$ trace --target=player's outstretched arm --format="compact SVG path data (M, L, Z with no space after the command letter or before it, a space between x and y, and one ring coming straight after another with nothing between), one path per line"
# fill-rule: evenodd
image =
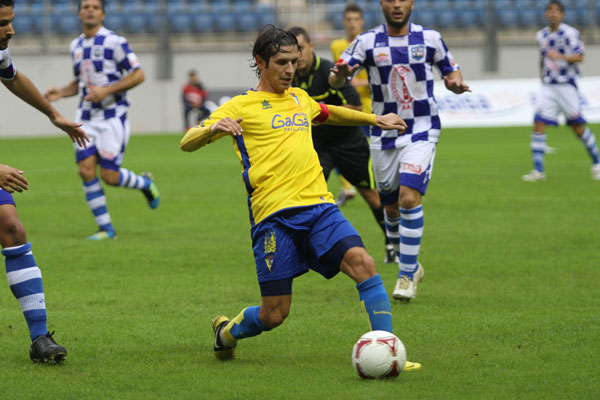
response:
M60 88L55 86L51 86L43 96L50 102L56 101L62 98L67 97L73 96L77 94L79 89L78 80L74 80L64 87Z
M12 194L15 191L21 192L28 189L28 182L23 175L23 171L17 169L7 165L0 164L0 188Z
M242 118L234 119L226 117L209 126L202 127L200 126L194 127L189 129L181 141L180 146L181 150L188 152L196 151L196 150L227 135L238 136L242 134L243 130L240 124L242 122Z
M349 109L342 106L326 105L330 116L322 123L334 125L351 126L374 125L379 127L384 130L397 130L400 132L404 132L407 127L406 122L396 114L390 113L382 116Z
M142 68L137 68L118 81L106 86L98 86L88 85L86 89L90 90L84 98L85 101L100 102L109 95L119 92L126 91L142 83L145 79L145 75Z
M45 99L29 79L23 74L18 71L13 80L2 80L3 84L15 95L46 115L53 124L68 134L73 142L77 142L80 146L85 147L89 139L85 133L80 127L81 125L66 119L51 105Z
M345 83L348 77L354 74L354 72L360 67L359 63L351 67L347 62L343 61L338 61L332 68L328 79L329 85L333 88L341 88Z
M470 87L463 80L462 74L460 70L456 70L443 77L446 88L456 94L460 94L466 92L471 92Z

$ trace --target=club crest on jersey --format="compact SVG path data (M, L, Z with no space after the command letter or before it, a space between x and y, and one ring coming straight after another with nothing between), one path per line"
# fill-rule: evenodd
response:
M96 59L100 59L102 57L103 53L103 49L100 47L94 47L92 51L92 58Z
M425 50L424 46L420 45L419 46L415 46L411 47L411 55L414 60L419 61L423 58L425 54Z
M265 100L261 103L262 105L262 109L264 110L273 108L272 107L272 105L266 100Z

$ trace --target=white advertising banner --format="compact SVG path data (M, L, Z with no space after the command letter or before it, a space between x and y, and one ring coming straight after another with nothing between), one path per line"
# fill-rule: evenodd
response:
M442 81L436 81L434 92L439 108L442 127L526 126L533 125L535 99L542 83L539 79L511 79L509 80L491 80L467 81L472 91L458 96L447 90ZM588 122L600 123L600 77L583 77L578 84L584 105L583 116ZM564 117L558 120L564 123Z

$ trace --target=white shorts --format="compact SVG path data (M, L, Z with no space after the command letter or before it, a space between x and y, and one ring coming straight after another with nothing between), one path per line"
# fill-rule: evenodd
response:
M123 161L125 150L129 140L130 132L128 120L124 116L104 120L82 121L83 125L82 128L91 140L84 149L75 143L74 146L77 163L95 154L99 156L99 163L102 168L114 170L118 171Z
M399 186L406 186L416 190L424 195L432 175L434 161L437 143L426 141L417 141L400 148L384 150L371 149L372 161L375 179L380 196L383 205L388 205L396 203L399 198Z
M549 125L558 125L558 118L561 114L565 116L567 124L582 123L586 122L582 115L582 102L581 97L577 88L570 84L543 84L536 98L535 105L535 116L534 120Z

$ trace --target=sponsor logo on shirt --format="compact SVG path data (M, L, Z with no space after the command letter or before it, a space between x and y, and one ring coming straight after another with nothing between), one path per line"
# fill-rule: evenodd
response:
M303 112L299 113L295 113L292 117L284 117L280 114L274 114L272 121L272 129L279 129L284 128L284 132L291 131L295 131L304 130L308 129L309 125L309 121L306 114Z

